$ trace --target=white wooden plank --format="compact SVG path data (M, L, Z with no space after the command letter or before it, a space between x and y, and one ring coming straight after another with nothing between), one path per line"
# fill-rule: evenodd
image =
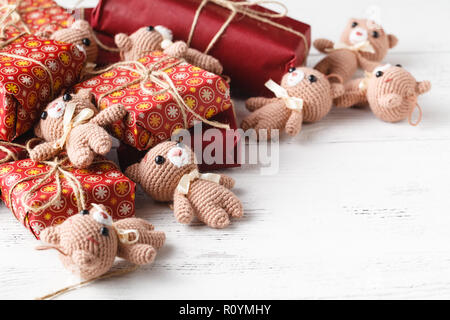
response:
M450 61L449 44L442 41L444 28L434 28L449 23L442 17L448 10L448 2L436 1L425 3L417 1L377 1L384 11L386 24L401 37L400 47L390 53L386 61L402 64L420 80L427 79L433 82L433 91L419 99L424 111L423 122L417 127L411 127L406 123L390 124L379 121L366 109L335 110L321 122L305 126L301 135L293 139L282 138L279 174L272 176L260 176L258 165L225 171L237 180L237 192L244 204L246 216L226 230L212 230L198 224L187 227L176 223L167 205L155 203L141 192L137 196L137 215L150 221L167 234L167 244L160 252L155 263L123 277L101 281L61 297L80 299L112 299L225 298L450 298L450 218L448 214L450 177L448 168L450 131L450 75ZM0 210L0 298L34 298L66 285L71 279L53 252L38 252L33 249L38 243L12 216L2 203ZM330 1L293 1L285 1L297 17L312 23L317 36L337 38L339 31L334 21L362 11L370 2ZM238 104L238 116L241 120L246 113L240 100ZM314 54L308 63L312 66L320 57ZM425 47L416 43L421 34Z

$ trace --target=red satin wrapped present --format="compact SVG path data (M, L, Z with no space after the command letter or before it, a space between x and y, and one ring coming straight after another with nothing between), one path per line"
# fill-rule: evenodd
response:
M6 205L11 209L18 220L38 238L40 233L44 228L61 223L71 216L80 212L83 207L81 197L85 200L85 208L89 208L91 203L103 204L115 220L134 216L135 184L120 172L113 162L98 159L89 169L74 169L67 161L56 167L45 162L41 163L27 159L0 165L0 180L1 196ZM41 210L40 208L47 204L54 196L56 200L50 207ZM59 178L61 191L58 198L58 188L57 177ZM46 175L53 170L49 176Z
M62 89L70 87L77 83L86 58L84 53L80 52L75 45L40 38L33 35L24 35L0 49L0 140L10 141L32 128L41 110L49 101L58 96ZM12 37L17 37L18 33L8 33Z
M15 144L11 144L7 142L0 141L0 164L13 161L16 161L20 159L24 159L28 155L26 150L24 146L17 145Z
M10 19L5 22L12 22L23 31L30 32L34 34L39 33L53 32L60 29L69 27L75 19L65 8L57 5L53 0L6 0L11 6L5 6L0 11L1 14L9 13L11 11Z
M244 8L252 10L252 16L238 13L212 48L209 53L221 61L224 67L224 73L230 76L232 80L233 92L239 91L251 96L262 95L270 96L270 92L265 89L264 83L271 78L278 83L284 74L292 67L300 65L305 61L309 51L311 30L309 25L303 23L287 17L277 18L263 16L253 17L261 12L265 14L274 14L274 12L255 5ZM95 30L111 36L121 32L131 33L143 26L150 25L163 25L171 29L176 40L188 40L192 24L202 0L126 0L101 0L93 12L90 21ZM204 51L232 13L230 9L209 1L200 13L191 44L193 48ZM223 3L239 3L236 1L219 1ZM267 18L271 23L260 21ZM280 24L276 27L273 23ZM104 60L101 56L99 61Z
M168 57L161 52L154 52L138 60L147 68L160 64L159 69L169 77L184 105L180 105L176 95L169 91L164 91L162 86L152 81L142 81L139 73L121 68L115 68L81 83L74 87L76 91L82 88L89 88L96 97L100 109L104 109L111 105L119 103L123 104L129 112L125 121L121 121L112 125L112 132L120 140L140 150L146 150L160 142L169 139L176 130L193 127L195 120L200 120L199 116L205 121L226 110L232 108L229 86L221 77L177 59ZM131 70L136 70L134 64Z

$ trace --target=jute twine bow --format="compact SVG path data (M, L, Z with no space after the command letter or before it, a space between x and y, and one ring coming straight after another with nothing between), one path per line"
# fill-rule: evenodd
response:
M217 5L230 10L231 14L210 42L205 51L206 55L210 51L225 32L228 27L236 16L238 13L264 23L270 25L298 36L303 40L305 48L305 62L309 51L308 39L302 33L271 20L273 18L281 18L286 17L288 10L284 4L278 1L272 1L260 0L252 2L248 1L240 1L238 2L226 0L202 0L202 1L196 12L191 28L187 43L190 47L200 15L204 7L209 3L213 3ZM249 8L254 5L260 5L263 4L275 4L283 9L283 13L271 13L259 11Z
M0 7L0 11L6 10L0 17L0 39L5 39L5 40L0 42L0 50L27 34L31 34L30 30L20 15L21 11L18 10L22 1L23 0L18 0L16 4L9 5L7 1L8 0L4 0ZM38 65L47 73L51 84L50 89L51 99L55 98L54 97L54 84L53 75L49 68L44 64L38 60L23 56L5 52L0 52L0 55L3 56L15 59L28 61ZM6 30L9 28L13 28L19 31L17 35L8 39L6 39ZM39 10L43 9L50 8L50 5L45 7L30 8L25 11L30 12L35 10ZM22 31L18 24L19 22L26 31Z
M220 181L221 176L218 174L208 173L202 174L196 169L187 174L185 174L181 179L177 187L177 191L185 195L188 194L190 187L191 182L198 179L204 180L216 183L218 184Z
M297 112L302 112L303 108L304 100L298 97L291 97L286 89L282 87L272 80L270 80L266 82L265 86L274 93L277 98L281 98L284 102L287 108Z
M102 99L114 92L122 90L132 85L139 83L142 91L148 94L152 94L157 95L169 92L172 96L180 109L183 119L185 129L188 129L187 113L191 113L197 119L213 127L225 129L230 129L229 125L214 121L209 120L203 117L190 108L179 93L174 83L165 70L172 68L186 61L180 58L175 62L163 68L159 68L161 64L174 58L170 57L166 57L148 67L138 61L125 61L116 63L104 69L93 71L89 74L101 74L117 68L123 69L139 75L139 77L128 83L112 89L102 94L98 99L98 104L100 107ZM149 82L153 82L163 89L155 93L144 86Z
M417 100L417 96L414 97L415 101L415 106L411 111L408 116L408 122L411 126L415 126L419 125L422 119L423 115L423 111L421 107L418 103ZM375 75L371 72L365 71L364 73L364 77L360 82L358 86L361 91L367 92L368 88L368 83L374 76ZM418 115L417 120L413 121L412 117L413 117L414 112L417 108L418 112Z

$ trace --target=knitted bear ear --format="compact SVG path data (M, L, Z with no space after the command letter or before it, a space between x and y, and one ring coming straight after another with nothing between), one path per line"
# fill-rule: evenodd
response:
M90 29L90 25L87 21L83 20L76 20L71 26L72 29L83 30L88 30Z
M92 89L82 89L78 91L76 95L82 99L85 100L91 100L92 95L91 90Z
M429 81L424 81L420 82L417 82L416 87L416 91L418 95L424 94L425 93L431 90L431 82Z
M132 49L132 42L128 35L127 35L123 33L119 33L114 38L116 46L118 47L120 51L128 51Z
M390 48L392 48L396 46L398 42L398 38L394 35L390 34L388 35L389 47Z
M59 237L58 227L51 226L46 228L40 233L40 239L44 242L49 244L58 245L60 241L60 235Z
M140 177L139 179L140 174L139 169L139 162L128 167L125 172L125 175L132 180L138 183L140 183Z

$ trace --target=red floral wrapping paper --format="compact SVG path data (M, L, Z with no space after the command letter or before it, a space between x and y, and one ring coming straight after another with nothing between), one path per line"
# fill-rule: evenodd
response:
M140 83L134 84L122 89L112 92L98 102L100 109L104 109L113 104L120 103L128 109L128 115L125 121L118 122L112 125L112 131L115 136L124 142L140 150L145 150L162 141L169 139L174 131L185 128L181 109L170 92L158 94L163 88L151 81L147 81L144 85L149 92L142 90ZM209 119L226 110L232 108L232 104L229 87L225 80L214 74L184 62L164 71L168 74L188 107L204 118ZM123 69L117 68L85 81L77 85L74 89L90 88L98 100L104 94L140 78L139 74ZM138 60L143 64L148 67L168 57L161 52L154 52ZM186 110L188 128L192 127L197 118L191 113ZM162 64L162 69L166 66L172 65L178 59L172 58Z
M22 20L22 22L26 24L32 33L45 32L52 32L70 26L74 20L74 17L64 8L57 5L55 1L51 0L22 0L20 6L15 10L19 14ZM16 4L18 0L8 0L8 4ZM19 28L23 29L20 23L15 23Z
M48 209L35 213L25 211L23 204L23 197L42 177L22 182L23 179L48 171L52 168L45 164L26 159L0 165L0 178L1 198L13 212L18 220L38 238L41 231L46 227L59 224L66 220L70 216L78 213L77 205L73 190L65 177L60 174L62 190L62 195L56 203ZM76 169L72 168L66 169L75 176L81 184L88 204L94 203L103 204L115 220L126 218L134 216L135 210L135 183L122 174L114 164L108 161L101 161L86 169ZM45 204L55 193L57 189L57 185L53 176L28 198L27 202L29 206Z
M79 77L85 61L85 54L79 51L75 45L44 39L31 35L25 35L6 46L0 49L0 140L10 141L32 128L42 108L65 88L72 86L79 81ZM10 33L11 36L16 36L16 33Z
M272 93L263 86L267 80L272 79L278 83L289 68L301 65L306 59L311 43L311 29L309 25L287 17L269 19L274 22L304 35L306 42L298 35L280 28L244 15L238 14L227 28L225 32L209 53L218 59L224 65L224 73L232 78L231 84L234 93L238 92L249 96L266 95L272 97ZM173 31L174 39L187 41L197 11L203 0L198 0L100 0L98 5L92 13L90 20L92 25L96 31L112 36L121 32L129 34L144 26L151 25L164 25ZM209 2L200 13L191 46L196 49L203 51L207 48L211 41L230 16L231 10L213 3ZM275 13L260 6L254 5L249 8L258 12ZM99 61L105 59L101 51ZM107 44L112 45L105 39L101 39Z

